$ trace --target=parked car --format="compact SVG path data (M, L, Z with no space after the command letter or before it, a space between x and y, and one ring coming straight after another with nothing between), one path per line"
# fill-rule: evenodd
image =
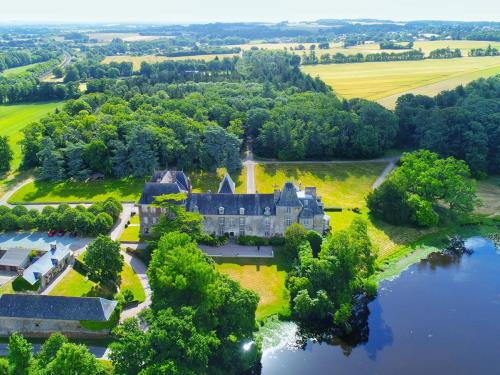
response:
M65 231L59 230L59 232L58 230L56 234L59 238L60 237L64 236L65 232Z
M54 230L49 230L48 232L48 236L50 237L54 237L54 236L56 233L56 231Z

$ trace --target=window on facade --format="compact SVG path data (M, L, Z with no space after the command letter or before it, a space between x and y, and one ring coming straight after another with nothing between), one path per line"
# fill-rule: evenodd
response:
M218 210L220 215L223 215L224 213L224 207L219 207L219 209Z
M286 226L290 226L292 223L291 219L290 218L286 218L285 220L285 224Z
M245 208L240 208L239 211L240 215L244 215L245 213Z
M143 218L144 224L148 224L148 217L145 217Z
M244 217L240 217L239 222L239 234L240 236L244 236L245 234L245 219Z
M291 207L286 207L286 211L287 213L291 213Z

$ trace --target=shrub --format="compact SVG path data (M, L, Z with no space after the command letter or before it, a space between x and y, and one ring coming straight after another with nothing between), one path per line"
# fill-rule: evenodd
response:
M269 240L268 239L256 236L239 236L237 239L237 243L241 245L248 246L265 246L269 244Z
M285 238L283 237L278 236L274 236L269 239L269 244L272 246L283 246L285 243Z
M19 217L20 217L27 214L28 213L28 209L24 206L22 205L18 205L14 207L13 207L11 211L11 213Z
M228 241L228 237L227 235L221 236L214 236L204 233L202 233L198 238L198 243L210 246L216 247L221 246L227 243Z
M307 236L306 236L312 249L312 250L314 257L317 257L321 248L321 246L323 239L321 235L315 231L311 230L307 232Z
M295 258L297 255L298 247L303 243L306 238L307 232L305 228L301 224L295 223L288 227L285 231L285 248L287 255L291 258Z
M7 231L15 231L19 229L18 217L12 213L9 212L1 217L0 220L0 226L2 230Z
M34 229L32 228L36 227L36 221L28 214L19 217L18 222L20 229L27 230Z
M104 212L100 212L96 217L95 222L95 226L94 226L96 235L97 234L105 234L109 232L113 226L114 221L112 217L108 214Z

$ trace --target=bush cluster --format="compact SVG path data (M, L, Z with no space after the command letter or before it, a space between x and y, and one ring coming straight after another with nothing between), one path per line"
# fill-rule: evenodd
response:
M215 247L221 246L228 243L228 239L229 239L228 235L220 236L216 236L205 233L201 233L196 241L200 244L202 244Z
M269 238L265 238L256 236L241 236L237 238L237 243L241 245L248 246L280 246L284 245L285 241L284 237L279 237L277 236Z
M89 235L94 236L100 234L107 234L111 229L118 218L122 210L122 204L113 198L109 198L104 201L95 203L87 208L81 205L75 207L71 207L67 204L61 204L57 207L45 206L41 212L34 209L28 210L24 205L19 205L12 208L5 206L0 206L0 230L6 231L29 230L37 229L41 231L56 230L73 232L79 235Z

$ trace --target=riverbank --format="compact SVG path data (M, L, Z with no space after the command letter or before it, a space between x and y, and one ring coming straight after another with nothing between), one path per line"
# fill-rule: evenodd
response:
M402 246L389 256L377 260L377 266L379 270L376 275L376 281L380 281L397 277L410 266L424 259L431 253L441 251L448 243L448 238L453 235L458 235L462 237L481 236L486 236L500 233L500 220L476 216L473 216L472 222L476 222L473 224L461 224L455 223L447 226L437 232L425 236L411 244Z

